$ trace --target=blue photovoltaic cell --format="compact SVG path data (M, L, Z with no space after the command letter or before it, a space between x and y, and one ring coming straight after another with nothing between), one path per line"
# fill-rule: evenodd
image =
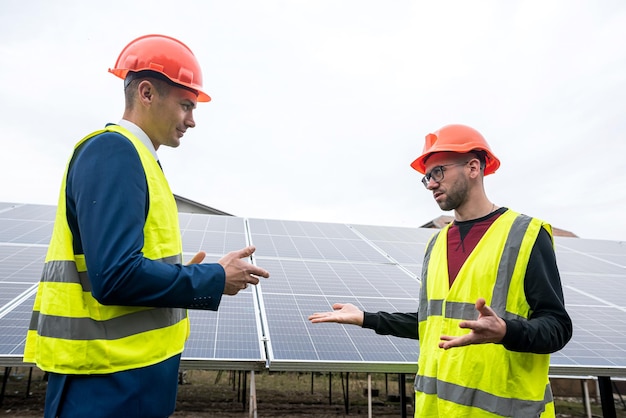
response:
M369 226L365 225L354 225L351 227L396 262L403 265L417 265L421 266L426 245L429 239L433 236L436 231L431 229L399 227Z
M382 226L370 225L353 224L350 226L367 239L376 242L380 241L389 242L426 243L431 236L438 231L434 229L430 229L407 227Z
M366 362L383 369L394 363L414 363L417 356L417 341L388 336L377 336L370 330L334 324L311 324L307 319L312 312L330 310L334 302L351 302L364 309L370 309L398 311L416 311L419 283L410 273L399 268L384 247L408 245L419 251L419 243L405 235L401 240L384 235L381 248L362 238L362 232L347 225L288 221L268 221L253 219L249 221L252 240L258 248L257 263L270 271L273 277L260 286L271 346L270 355L270 369L357 370ZM420 256L403 259L421 263L422 247ZM381 230L363 228L364 232L372 234Z
M261 257L272 257L306 259L318 259L322 260L385 263L389 261L386 257L366 242L360 238L345 225L337 224L314 223L294 221L271 221L259 219L250 219L249 223L253 243L257 248L256 256Z
M27 220L5 219L0 219L0 242L6 243L27 244L39 244L46 245L48 244L52 233L53 221L37 221Z
M9 311L0 311L0 362L2 359L8 360L10 364L16 359L21 359L24 351L24 345L28 328L30 323L35 294L33 291L31 296L19 304Z
M250 363L258 363L259 368L264 366L265 353L260 332L257 326L257 315L254 308L253 290L249 288L234 296L224 296L218 311L189 310L191 329L182 357L183 362L195 367L194 362L210 366L207 362L217 363L221 362L224 366L228 365L230 369L237 369L236 363L248 361Z
M332 303L337 302L326 297L305 295L273 294L263 294L266 309L270 339L272 346L271 366L277 369L290 369L295 362L300 370L320 370L320 365L315 363L328 363L323 369L350 370L349 363L378 362L385 364L396 363L413 363L417 358L418 346L417 341L388 336L379 336L368 330L353 326L333 324L311 324L307 318L311 313L322 310L331 310ZM365 310L405 311L416 310L416 301L403 299L388 301L379 299L344 297L340 301L354 304Z
M2 282L0 285L1 292L0 295L0 315L1 312L9 309L13 309L12 304L19 300L21 296L29 292L30 288L31 290L35 284L16 283L8 282Z
M594 276L576 275L565 273L561 275L566 303L573 307L578 305L593 306L619 307L626 310L626 301L623 291L618 291L626 285L626 277L614 275L600 275Z
M626 247L623 242L555 237L557 260L559 266L567 310L572 318L574 330L572 339L565 348L551 356L551 368L562 373L592 373L598 369L619 370L618 374L626 375L626 266L618 261L626 256Z
M218 311L198 310L189 310L190 326L190 334L182 354L182 361L186 366L195 367L209 366L222 368L237 369L245 365L247 369L262 367L266 359L256 306L258 306L252 286L234 296L223 295L220 304ZM204 262L217 262L218 256L208 255ZM186 255L187 260L191 257Z
M224 296L219 311L190 311L191 333L183 355L183 362L187 367L245 369L260 367L267 362L272 370L312 370L413 372L418 354L417 341L377 335L373 331L353 326L333 324L311 324L307 318L313 312L330 310L334 302L350 302L367 311L416 312L424 248L436 230L428 229L241 218L225 216L180 213L179 217L183 239L184 260L189 260L198 251L207 251L207 261L215 262L225 254L251 243L257 247L254 262L270 271L271 279L262 279L258 288L251 287L234 297ZM573 320L574 334L569 344L551 357L551 370L566 375L599 375L626 376L626 243L621 241L591 240L575 238L555 237L555 246L567 308ZM55 215L55 206L6 203L0 202L0 363L11 365L19 363L30 318L35 289L41 274Z
M56 213L56 206L46 205L30 204L6 203L0 205L0 218L6 219L36 221L54 221Z
M223 255L229 252L246 247L246 232L244 223L242 218L238 218L226 216L218 216L196 215L181 213L179 217L184 252L196 252L202 250L208 254L219 255Z
M584 239L568 237L555 237L555 244L561 252L566 251L572 251L591 256L596 255L600 255L604 257L606 255L620 255L624 256L626 251L626 241L610 241L606 240Z
M334 324L311 324L307 317L314 312L332 310L332 304L337 302L352 303L364 310L379 310L395 312L416 311L419 288L418 281L396 266L389 264L348 263L283 259L279 260L259 258L257 262L272 273L272 277L260 285L271 347L270 356L270 367L276 369L319 370L321 362L326 370L360 370L365 362L373 364L368 367L384 369L393 363L412 363L417 357L417 341L393 337L375 335L372 331L357 327Z
M562 250L557 253L557 260L562 274L568 274L566 273L581 275L592 276L618 274L618 275L623 272L625 267L617 264L607 259L607 257L600 258L583 254L568 252Z
M23 344L31 317L34 294L42 272L53 222L45 220L54 218L55 208L37 205L6 205L4 211L0 210L0 363L13 364L15 356L20 357L23 352ZM191 367L200 367L210 360L213 367L237 368L237 362L249 369L265 364L265 354L261 341L252 287L233 297L223 296L219 312L203 311L190 311L190 336L183 357L184 364ZM188 252L183 255L187 261L200 249L209 253L204 262L216 262L223 254L246 246L245 227L242 218L180 215L182 235L189 231L199 231L203 234L197 242L188 245ZM40 234L44 229L49 232ZM30 298L22 300L30 294Z
M314 261L259 259L257 262L271 271L273 280L263 281L262 288L264 293L283 293L325 295L330 297L355 296L377 298L403 298L416 299L418 295L419 283L397 267L389 264L364 264Z
M0 242L0 286L4 283L8 284L17 283L31 284L36 283L40 280L47 250L47 246L35 245L30 246L6 244Z
M9 208L0 213L0 363L11 364L21 361L26 335L30 321L36 286L40 279L47 249L47 245L40 245L36 243L29 245L14 243L20 241L17 237L35 236L22 227L26 223L36 228L40 227L41 222L15 221L15 224L21 226L10 228L10 223L2 216L13 216L18 219L15 212L15 206L11 205ZM7 235L6 230L12 230L17 236Z
M413 277L415 277L419 279L421 276L422 268L422 264L419 265L405 264L404 263L400 265L411 273Z
M568 309L574 323L574 336L565 348L551 356L551 367L563 366L568 367L575 366L574 371L584 372L603 367L620 369L623 376L626 370L626 308L619 308L597 305Z
M183 365L190 368L251 369L264 367L266 358L257 310L258 304L253 294L254 288L250 287L234 296L223 295L220 304L218 311L194 310L189 310L190 328L190 334L182 354ZM222 232L222 235L228 235L241 236L239 227L243 228L243 221L239 218L230 218L226 223L221 219L215 220L205 218L226 218L221 216L193 215L199 219L191 220L197 227L210 224L215 225L219 223L223 225L229 225L228 232ZM217 262L223 254L241 248L246 245L234 247L231 240L231 245L226 244L218 254L208 254L203 262L210 263ZM184 259L189 260L194 254L185 252ZM222 238L220 242L230 242Z
M344 224L328 223L321 223L297 221L273 220L251 218L249 221L251 228L256 234L265 235L299 236L304 237L335 239L355 239L354 235Z

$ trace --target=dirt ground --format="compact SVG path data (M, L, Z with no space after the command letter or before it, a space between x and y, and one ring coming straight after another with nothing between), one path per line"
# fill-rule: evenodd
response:
M367 375L363 373L351 373L348 378L348 407L344 398L346 383L339 374L332 374L330 385L328 374L287 372L283 373L256 372L255 376L256 396L256 417L326 418L347 417L357 418L368 417L367 386ZM255 416L249 412L250 375L242 372L189 370L181 377L175 417L199 418L210 417L220 418ZM0 417L42 417L46 384L41 371L33 368L30 388L28 384L30 368L12 368L8 379L3 401L0 407ZM372 398L372 416L380 418L402 417L402 407L399 401L399 386L396 375L374 374L372 378L372 390L379 393ZM556 399L557 417L586 417L581 400L574 398ZM407 377L406 390L409 398L405 408L405 416L412 417L412 382ZM592 409L593 417L602 417L601 407L593 402ZM617 417L626 418L626 410L616 401Z

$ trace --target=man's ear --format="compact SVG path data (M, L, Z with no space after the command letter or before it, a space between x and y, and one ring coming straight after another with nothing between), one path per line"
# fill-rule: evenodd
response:
M150 104L154 96L156 90L154 86L151 81L147 80L142 80L137 87L138 91L138 95L141 102L145 104Z
M470 176L474 177L480 175L481 171L481 167L480 160L477 158L473 158L467 163L470 168Z

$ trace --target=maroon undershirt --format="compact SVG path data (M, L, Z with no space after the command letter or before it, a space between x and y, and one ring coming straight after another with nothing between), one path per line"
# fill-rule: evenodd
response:
M447 254L448 262L449 285L452 285L459 271L471 253L485 233L496 219L501 215L501 208L481 218L467 221L454 221L450 227L447 234L448 244Z

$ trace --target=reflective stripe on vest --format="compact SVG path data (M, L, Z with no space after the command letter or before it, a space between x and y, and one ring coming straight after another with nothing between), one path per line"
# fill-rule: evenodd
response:
M78 272L75 262L71 261L56 261L47 266L42 275L41 282L58 282L80 284L82 288L83 292L91 292L92 288L88 276L87 271ZM182 259L181 254L164 258L161 261L172 264L178 264L182 263Z
M162 328L174 325L187 317L183 309L171 309L159 308L140 311L107 320L97 321L90 318L78 318L44 315L34 312L31 321L31 329L37 331L40 336L71 340L115 340L145 332L155 328Z
M186 310L178 308L160 308L101 305L91 294L91 286L84 255L73 253L73 238L66 217L66 179L72 159L69 159L59 197L54 228L36 297L30 327L27 336L24 357L24 362L35 362L41 370L65 374L90 374L111 373L155 364L182 352L189 333L189 323ZM74 150L91 138L107 131L121 134L133 144L143 167L148 187L149 209L143 229L144 247L140 250L145 258L166 263L182 263L182 246L176 202L160 167L148 149L128 131L120 126L110 125L106 129L92 133L78 143Z
M155 328L163 328L174 325L185 318L185 311L181 309L156 308L136 311L112 318L98 319L86 317L72 317L42 314L38 311L33 312L30 324L30 329L37 332L40 336L74 340L113 340L148 331ZM91 285L86 272L78 272L74 262L66 261L50 261L45 266L41 282L50 282L74 284L80 284L83 292L91 292ZM170 262L181 262L181 256L168 257Z
M490 293L481 295L500 317L507 319L527 320L529 312L523 289L523 280L529 256L539 231L543 227L550 232L550 227L533 218L515 213L509 210L500 216L477 245L477 254L470 254L472 264L461 269L452 288L447 285L447 226L433 236L427 245L423 264L418 315L420 326L420 366L415 380L416 400L416 417L459 416L494 416L545 417L554 416L551 390L547 376L550 355L509 352L499 344L484 344L443 350L438 348L439 335L460 335L470 331L458 329L458 322L465 320L476 320L478 316L475 306L475 294L490 289ZM512 375L531 377L523 382L516 382ZM437 275L438 282L429 283L429 275ZM470 361L465 370L459 365ZM447 291L435 286L443 286L444 280Z
M431 378L423 376L417 375L415 379L415 388L419 387L421 392L431 395L436 395L440 398L457 404L470 407L478 405L483 409L495 414L506 417L513 416L522 418L537 417L545 409L545 405L553 401L552 392L549 384L545 386L544 398L540 401L534 401L497 397L487 392L450 383L439 381L435 378ZM511 411L515 411L512 416Z

